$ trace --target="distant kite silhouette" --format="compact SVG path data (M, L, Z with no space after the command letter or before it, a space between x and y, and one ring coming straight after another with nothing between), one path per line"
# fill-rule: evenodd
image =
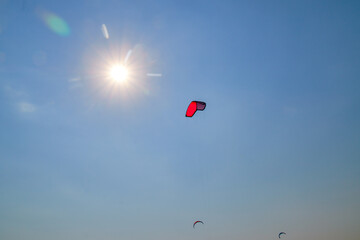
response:
M280 232L278 236L279 240L281 237L281 235L286 235L286 233L284 232Z
M199 223L205 224L201 221L195 221L193 224L193 228L195 228L195 226L198 222Z

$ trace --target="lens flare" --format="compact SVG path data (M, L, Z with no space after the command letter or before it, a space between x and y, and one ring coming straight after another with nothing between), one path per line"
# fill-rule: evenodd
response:
M54 32L59 35L65 37L70 35L70 28L66 22L65 20L58 16L53 13L47 11L43 11L39 10L39 13L41 17L45 22L48 27Z

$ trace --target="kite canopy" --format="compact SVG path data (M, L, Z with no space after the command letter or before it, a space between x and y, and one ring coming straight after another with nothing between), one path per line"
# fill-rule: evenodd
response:
M280 232L278 236L279 240L281 237L281 235L286 235L286 233L284 232Z
M195 228L195 226L198 222L199 223L205 224L201 221L195 221L193 224L193 228Z
M191 117L195 114L197 110L202 111L206 108L206 104L205 102L197 101L192 101L189 105L186 112L186 117Z

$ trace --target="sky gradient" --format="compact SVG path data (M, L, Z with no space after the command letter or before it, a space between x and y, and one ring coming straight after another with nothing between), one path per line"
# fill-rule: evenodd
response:
M359 240L360 233L360 1L104 1L96 0L82 1L0 0L0 239L8 240L117 239L147 240L244 239L251 240L276 239L281 230L288 234L282 238L289 240L311 239L322 240ZM124 61L129 50L133 50L127 61L132 74L126 85L113 85L106 75L109 65ZM205 101L208 107L191 118L185 118L186 107L193 100ZM200 219L205 223L193 230L192 223ZM103 36L102 24L108 29L108 39Z

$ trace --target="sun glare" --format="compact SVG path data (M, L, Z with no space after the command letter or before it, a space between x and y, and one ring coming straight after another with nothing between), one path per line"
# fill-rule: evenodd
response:
M122 82L126 81L126 80L128 76L128 70L122 65L114 65L110 70L110 76L114 81L118 82Z

